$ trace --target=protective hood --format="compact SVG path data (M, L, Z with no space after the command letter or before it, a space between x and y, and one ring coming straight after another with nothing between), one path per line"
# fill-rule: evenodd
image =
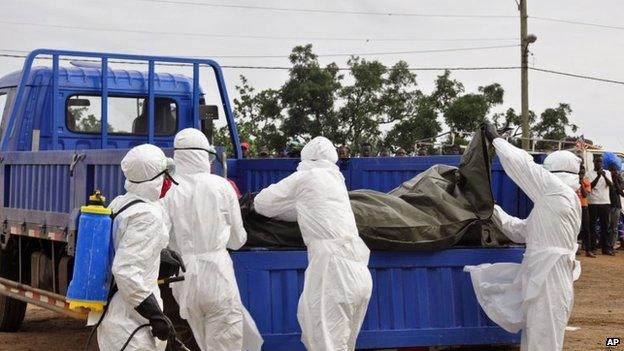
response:
M149 201L157 201L160 195L164 179L164 173L167 169L168 163L168 159L160 148L149 144L144 144L133 148L125 155L121 162L121 168L126 178L125 185L126 191Z
M579 186L579 178L578 174L580 170L581 161L582 160L569 151L555 151L546 157L543 164L544 168L552 173L567 185L576 190Z
M206 137L201 131L193 128L188 128L179 132L176 136L174 142L174 158L176 166L176 174L185 175L200 173L211 173L210 154L215 154L215 150Z
M304 146L301 152L301 161L298 167L298 170L305 170L315 168L323 168L338 167L335 165L338 160L338 155L336 149L330 140L324 137L320 136L313 139Z

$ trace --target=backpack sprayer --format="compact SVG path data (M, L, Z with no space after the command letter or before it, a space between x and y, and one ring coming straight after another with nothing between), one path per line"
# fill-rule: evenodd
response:
M89 197L88 206L82 206L80 210L73 277L68 288L67 297L70 309L85 308L94 311L102 311L107 303L112 280L111 268L113 259L112 230L113 215L111 209L104 206L106 199L99 190Z
M132 201L115 213L109 208L105 207L106 199L98 189L90 197L87 205L81 207L78 225L78 230L73 277L66 296L70 309L85 308L95 312L102 312L101 316L91 332L84 350L88 350L95 331L101 323L106 313L109 301L115 293L113 276L111 271L114 254L112 235L112 225L116 216L132 206L143 201L139 200ZM158 285L164 285L184 280L184 276L177 276L158 280ZM189 350L174 336L169 342L173 343L175 350ZM137 332L144 327L149 327L148 323L134 330L121 350L125 349Z

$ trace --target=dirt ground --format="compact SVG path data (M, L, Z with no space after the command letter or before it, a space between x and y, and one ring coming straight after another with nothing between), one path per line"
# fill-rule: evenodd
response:
M575 285L575 304L573 314L569 324L581 329L567 332L564 350L577 351L611 350L624 349L624 344L614 348L605 348L605 338L610 337L618 337L624 340L624 253L620 251L616 257L599 256L594 259L581 257L583 273L580 279ZM0 333L0 351L35 351L52 349L70 351L83 349L88 333L82 322L60 317L48 311L35 307L29 307L26 319L21 331L17 333Z
M612 257L599 255L595 258L589 258L581 257L582 267L581 278L575 284L575 302L572 316L569 325L582 328L579 330L566 332L565 350L583 351L624 349L624 345L607 348L604 341L609 337L619 337L624 343L624 251L618 251L618 256Z

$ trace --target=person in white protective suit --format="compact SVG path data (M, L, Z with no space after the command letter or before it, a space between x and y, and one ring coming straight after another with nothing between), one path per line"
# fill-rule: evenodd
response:
M327 138L315 137L301 151L301 160L295 173L261 191L254 199L255 211L265 216L298 221L308 252L309 265L306 270L303 292L299 301L297 317L302 330L302 341L309 351L337 351L354 350L356 339L365 316L372 289L372 279L367 266L370 252L359 236L343 177L336 164L338 156L335 148Z
M214 149L203 134L197 129L188 128L181 131L176 135L174 142L174 158L176 166L176 180L180 183L168 192L162 202L171 222L170 237L170 248L180 252L187 269L184 281L172 285L172 292L180 307L180 316L188 321L196 341L202 351L260 351L263 341L252 318L242 304L234 272L233 263L227 249L237 250L247 241L247 235L243 225L238 199L233 187L225 178L211 174L211 160L215 154Z
M580 275L580 263L574 258L578 247L577 238L581 223L581 206L575 191L579 186L578 174L581 160L569 151L555 151L545 159L543 167L535 163L528 153L513 146L498 136L494 127L488 124L486 128L486 134L493 144L505 172L527 195L535 204L527 219L522 220L506 214L499 206L495 206L492 218L495 225L512 241L527 244L522 264L506 263L468 266L464 269L470 273L477 299L488 316L505 330L515 333L522 330L521 351L551 351L562 350L565 330L573 305L573 283Z
M97 331L99 350L104 351L119 351L136 328L149 323L151 328L143 328L138 331L125 350L165 350L166 341L174 335L173 325L163 313L159 289L157 284L161 252L167 245L169 238L163 218L162 208L157 203L165 178L168 174L168 161L163 152L156 146L145 144L131 149L122 160L121 168L126 178L125 187L127 193L114 199L110 204L113 214L118 213L113 223L113 241L115 254L112 265L112 273L118 289L111 299L108 309Z

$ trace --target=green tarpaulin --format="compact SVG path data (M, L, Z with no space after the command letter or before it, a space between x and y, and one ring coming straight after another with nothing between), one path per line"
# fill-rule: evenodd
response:
M360 235L370 249L379 250L441 250L458 244L467 245L482 245L482 224L488 223L492 214L494 202L491 190L491 161L490 148L481 131L475 134L463 155L459 167L444 165L435 165L386 194L370 190L358 190L349 192L352 207ZM244 197L241 202L245 227L248 233L247 246L281 248L304 247L300 232L296 223L280 221L264 217L250 210L250 197ZM503 238L499 233L493 232L495 242Z

